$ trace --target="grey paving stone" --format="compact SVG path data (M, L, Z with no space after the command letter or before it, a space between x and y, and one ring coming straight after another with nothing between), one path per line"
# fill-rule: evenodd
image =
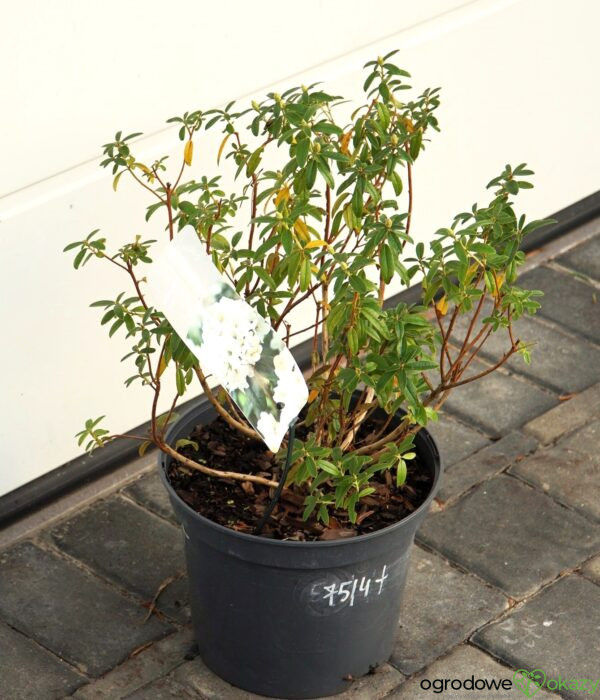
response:
M474 454L448 468L444 473L441 487L438 493L438 500L445 502L463 493L477 483L498 473L534 450L537 446L537 442L532 436L524 434L518 431L514 431L497 441L488 445Z
M488 700L515 699L513 680L514 670L506 667L496 661L487 654L476 648L469 645L461 645L446 656L436 661L419 674L411 678L396 691L389 695L390 700L430 700L435 697L453 697L461 700L473 697L473 700L484 698ZM452 688L451 681L456 680L465 681L472 678L474 683L480 680L489 684L478 692L469 687L460 689L456 686ZM539 689L535 694L536 700L553 700L556 696ZM446 679L448 683L445 690L441 690ZM481 687L478 683L477 688Z
M463 459L491 442L483 434L457 421L442 413L437 423L431 421L426 428L433 436L437 443L443 458L444 465L448 467Z
M582 571L585 576L597 583L600 584L600 554L586 563L583 568Z
M202 700L200 696L191 690L185 688L171 678L162 678L144 687L129 695L119 697L124 697L128 700L170 700L174 699L181 700Z
M540 487L555 499L600 520L600 419L597 419L573 434L561 440L555 445L540 451L512 467L510 471Z
M479 426L485 432L494 437L499 437L521 426L533 417L545 412L558 403L557 397L521 378L498 371L495 371L480 379L454 389L444 407L467 422ZM478 361L473 361L463 379L476 375L490 366Z
M544 296L541 300L542 307L538 313L596 342L600 342L600 306L593 301L594 289L587 284L578 280L572 275L565 272L561 272L545 267L538 267L524 274L519 280L519 286L530 289L539 289L544 292Z
M32 700L62 698L87 681L84 677L28 638L0 622L0 697L7 700Z
M177 668L171 676L185 687L193 690L206 700L257 700L265 696L251 693L232 686L217 676L205 666L201 659L196 659ZM372 673L350 684L348 690L334 697L338 700L378 700L384 697L404 680L404 676L387 663ZM332 696L321 700L333 700Z
M133 650L168 633L170 626L154 617L144 624L145 610L94 577L82 571L75 565L28 542L24 542L0 554L0 618L69 662L75 664L90 676L99 676L117 665Z
M589 277L600 281L600 237L598 235L582 243L556 259L556 262L564 266L580 272Z
M470 575L459 571L450 565L438 555L415 546L413 553L403 601L397 640L390 662L406 675L414 673L468 637L470 633L502 612L507 607L507 600L503 595Z
M600 366L600 347L584 340L575 339L572 335L561 332L557 327L529 321L527 325L527 331L517 336L522 342L535 342L531 350L531 363L527 365L519 355L507 362L509 368L533 379L562 394L581 391L598 380L599 373L592 370ZM500 357L491 346L492 357L496 358Z
M167 492L161 481L156 469L144 475L124 489L124 493L148 509L164 518L169 520L175 524L178 524L173 511Z
M99 501L67 521L60 524L50 532L50 538L59 548L99 572L102 576L135 593L149 602L153 599L162 583L174 576L185 571L182 536L179 530L163 520L118 496L114 496L106 500ZM181 577L167 586L160 596L157 603L158 609L181 621L187 621L189 617L187 579Z
M595 416L600 415L600 382L567 401L561 402L558 406L528 422L522 429L533 436L543 444L547 444L556 440L565 434L587 423Z
M553 690L549 680L593 679L600 680L598 661L600 657L600 587L577 575L571 575L550 586L502 621L491 625L474 635L474 642L509 664L513 668L530 670L541 669L546 675L545 689ZM588 690L575 690L562 688L557 691L565 698L586 698L590 696Z
M600 367L600 347L582 338L563 331L559 326L525 315L513 323L514 337L524 343L531 343L531 363L527 364L520 355L515 355L509 359L505 366L509 369L526 376L560 394L581 391L589 386L597 380L599 374L589 370L594 367ZM501 329L491 334L481 349L481 356L496 362L504 355L511 345L506 330ZM470 317L462 317L457 326L457 339L463 339ZM490 304L481 315L483 319L489 312Z
M185 629L156 642L147 649L132 657L99 679L80 688L73 697L79 700L112 700L124 697L159 678L165 676L177 666L184 662L184 658L193 644L193 634L191 630Z
M501 475L479 485L457 502L441 512L430 514L419 531L418 538L514 597L523 597L534 592L544 583L553 579L564 569L576 566L600 549L600 527L577 513L563 507L541 492L508 475Z

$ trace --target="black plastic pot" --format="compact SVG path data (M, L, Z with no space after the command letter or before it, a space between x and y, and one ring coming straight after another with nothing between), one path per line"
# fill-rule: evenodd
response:
M263 695L282 698L312 698L344 692L352 678L358 678L389 659L398 625L401 599L413 540L436 492L442 469L436 443L425 430L419 431L415 443L422 465L433 473L433 488L426 501L410 516L382 530L347 540L316 542L277 541L232 531L201 516L176 495L165 474L172 459L161 453L159 460L160 474L184 533L194 631L202 660L212 671L233 685ZM167 432L167 441L172 444L181 437L188 437L196 425L209 422L216 417L211 407L204 406L187 411Z

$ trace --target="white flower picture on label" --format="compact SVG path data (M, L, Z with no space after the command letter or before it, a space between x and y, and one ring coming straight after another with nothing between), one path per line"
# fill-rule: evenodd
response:
M252 426L258 431L271 451L277 451L288 429L289 424L298 414L308 399L308 388L300 370L289 350L267 321L242 299L227 279L217 269L191 226L180 231L151 266L148 276L149 292L153 305L163 313L175 331L198 359L204 373L213 375L228 393Z

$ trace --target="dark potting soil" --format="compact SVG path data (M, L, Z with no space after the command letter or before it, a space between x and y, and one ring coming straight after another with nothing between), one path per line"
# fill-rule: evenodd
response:
M362 499L358 508L357 522L353 525L343 511L332 511L328 527L311 519L305 522L302 518L305 494L296 486L284 489L280 499L262 532L263 536L274 539L306 541L338 539L376 531L392 524L409 515L423 503L431 490L434 476L422 466L418 456L408 464L408 475L405 483L397 488L395 484L395 474L381 472L374 477L371 484L376 490L373 494ZM175 491L189 506L208 519L240 532L253 533L272 497L273 490L258 484L212 477L173 461L168 471L168 478ZM283 464L262 443L247 437L232 428L220 417L209 424L197 426L188 438L198 444L198 450L188 445L179 450L182 455L216 469L221 469L262 476L275 481L279 481ZM357 440L377 428L377 423L366 422L357 436ZM297 437L304 437L299 429Z

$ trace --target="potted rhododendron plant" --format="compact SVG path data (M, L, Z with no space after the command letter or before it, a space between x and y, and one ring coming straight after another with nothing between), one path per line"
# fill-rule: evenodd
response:
M408 75L388 56L366 63L365 102L353 108L318 85L295 87L246 106L194 111L172 119L182 144L179 163L162 158L144 164L135 154L135 134L118 133L104 148L103 167L112 169L115 190L121 178L131 178L148 192L147 222L154 232L113 251L99 230L70 245L76 269L93 260L122 269L125 291L97 303L110 336L122 332L130 340L133 371L125 385L139 382L148 388L151 407L150 433L137 436L142 452L149 444L158 447L160 473L184 532L194 627L201 655L211 669L237 686L269 696L303 698L335 693L388 658L398 623L400 601L412 542L439 485L442 459L427 429L452 390L484 376L518 353L529 360L529 349L513 332L513 322L524 313L535 313L539 292L522 289L516 284L522 238L546 221L529 222L515 212L513 198L530 185L526 165L507 166L489 184L489 202L460 213L427 244L413 244L413 168L438 126L439 89L409 92ZM214 170L193 177L193 147L202 142L204 129L222 132ZM472 362L493 332L505 336L506 352L493 367ZM97 419L89 419L78 440L90 450L117 438ZM419 304L385 303L390 284L421 289ZM288 349L308 337L312 353L301 373ZM198 385L206 398L180 414L176 403ZM218 169L233 174L234 190L227 192ZM158 398L167 396L169 409L159 414Z

